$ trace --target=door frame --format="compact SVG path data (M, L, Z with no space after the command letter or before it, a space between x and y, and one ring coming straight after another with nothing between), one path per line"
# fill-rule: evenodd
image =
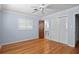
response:
M44 20L39 20L39 25L38 26L39 26L39 38L41 39L41 38L45 38L45 36L44 36L44 29L46 29L44 28L45 21ZM40 24L43 23L43 31L41 32L40 27L41 25ZM41 34L41 33L43 33Z

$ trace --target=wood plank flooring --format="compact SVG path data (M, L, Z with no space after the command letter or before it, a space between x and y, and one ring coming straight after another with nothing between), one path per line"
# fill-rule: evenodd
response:
M1 47L0 49L0 54L1 52Z
M79 52L79 45L76 46L76 48L73 48L63 44L56 42L44 39L33 39L33 40L21 42L16 43L12 44L4 45L2 48L2 54L78 54Z

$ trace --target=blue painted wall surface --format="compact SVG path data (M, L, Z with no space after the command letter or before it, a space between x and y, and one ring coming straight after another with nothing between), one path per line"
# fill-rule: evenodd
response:
M37 16L30 16L28 15L24 16L26 15L21 15L17 13L9 11L5 11L4 13L3 11L3 37L2 44L7 44L21 41L27 40L34 39L38 38L38 25L37 25L39 20ZM30 30L18 30L18 25L17 20L21 18L21 19L24 18L27 20L27 19L32 20L33 20L33 28Z
M3 24L2 19L3 21L2 17L3 19L2 15L2 11L0 9L0 44L1 44L3 39L2 38L2 32L3 34L2 30Z
M75 46L75 40L76 42L75 35L75 14L79 14L79 6L76 7L62 11L52 14L48 16L47 17L51 19L51 30L50 34L51 36L50 40L54 40L58 42L59 42L57 38L59 37L57 37L58 33L57 35L58 32L55 30L58 29L54 26L56 19L57 21L57 17L61 17L66 16L68 17L68 32L67 30L68 34L68 35L67 39L68 37L66 44L67 44L73 47ZM54 27L54 28L53 29L53 27ZM63 32L63 34L64 34L64 33Z

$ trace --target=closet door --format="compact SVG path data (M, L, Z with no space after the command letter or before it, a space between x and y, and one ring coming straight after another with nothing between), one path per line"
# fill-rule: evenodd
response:
M59 42L67 44L68 36L68 19L65 15L65 17L60 17L56 20L58 21L57 26L58 27L57 32L57 39Z

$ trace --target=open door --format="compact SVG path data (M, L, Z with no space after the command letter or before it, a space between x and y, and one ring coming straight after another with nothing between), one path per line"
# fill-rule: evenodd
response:
M79 14L76 14L75 17L75 45L78 45L79 43Z
M40 20L39 23L39 38L44 38L44 20Z

